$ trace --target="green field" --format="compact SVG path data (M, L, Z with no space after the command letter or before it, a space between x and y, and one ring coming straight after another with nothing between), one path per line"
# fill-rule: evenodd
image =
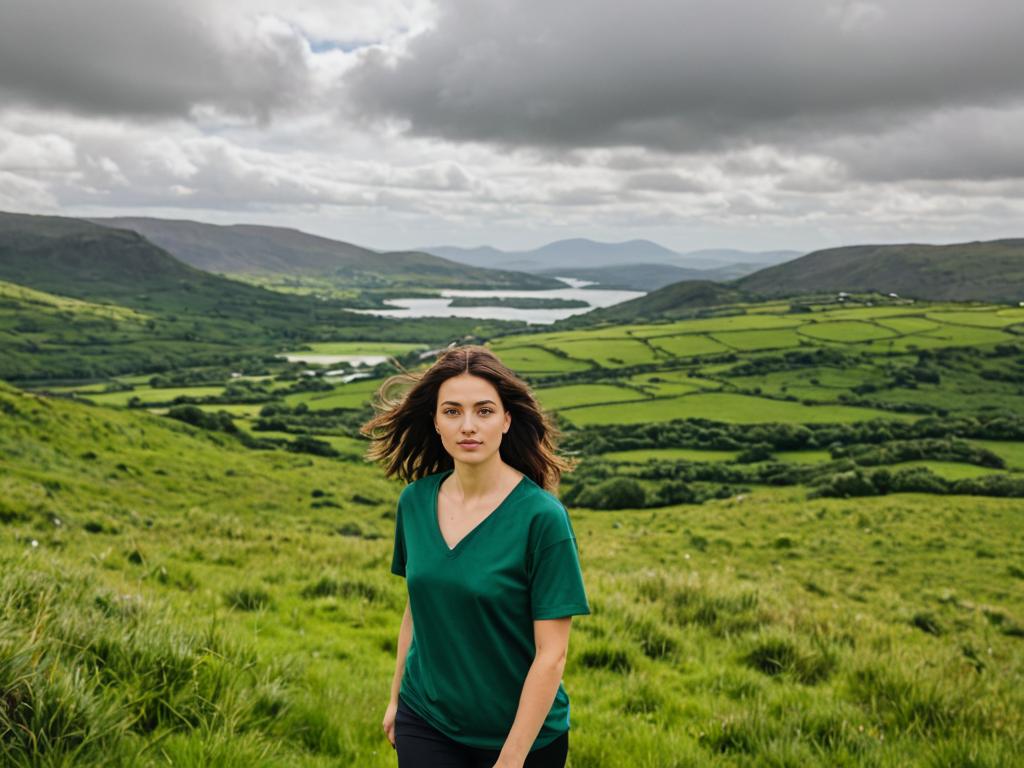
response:
M609 385L578 385L539 389L535 393L541 404L545 409L558 410L582 402L616 402L643 399L645 395L633 389Z
M800 327L800 331L802 335L818 340L840 342L859 342L891 337L895 335L893 331L878 324L860 321L836 321L808 324Z
M37 697L35 709L20 709L49 765L394 766L394 754L380 733L404 597L404 582L388 573L394 505L401 483L383 481L379 468L283 453L247 451L229 440L146 414L29 398L0 387L4 538L0 543L4 690ZM1024 651L1024 552L1016 500L907 494L865 499L806 499L799 488L759 488L729 499L657 510L572 511L593 614L575 619L564 680L572 701L572 767L685 765L697 766L800 765L1012 765L1024 747ZM5 764L32 765L25 731L4 736Z
M563 410L564 415L574 423L581 426L595 424L636 424L675 419L702 418L729 423L756 423L768 421L789 421L806 423L827 422L852 422L886 415L870 409L832 405L824 406L808 406L801 403L724 393L698 393L690 395L657 399L613 406L579 406ZM896 418L910 418L899 414Z

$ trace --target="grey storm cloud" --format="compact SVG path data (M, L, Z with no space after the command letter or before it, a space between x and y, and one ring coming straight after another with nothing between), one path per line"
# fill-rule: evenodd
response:
M230 29L213 21L210 12L193 0L174 2L141 0L0 0L0 98L8 103L20 101L87 114L151 117L187 116L195 107L210 107L226 113L266 119L275 108L289 103L305 91L308 79L302 37L286 26Z
M381 49L368 51L346 77L351 114L403 121L412 134L513 146L558 147L639 146L667 152L712 151L745 143L798 144L829 141L839 134L873 135L910 124L936 111L976 107L996 108L1024 102L1024 47L1019 40L1024 24L1024 4L1017 0L876 0L787 0L781 3L758 0L637 0L629 4L581 0L494 2L444 0L434 27L411 40L406 50L396 57Z

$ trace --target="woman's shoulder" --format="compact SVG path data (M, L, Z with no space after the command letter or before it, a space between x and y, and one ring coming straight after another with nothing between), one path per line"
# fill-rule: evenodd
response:
M568 515L567 509L558 497L553 493L534 482L529 476L525 476L526 492L524 496L531 520L550 523L557 522L567 519Z
M439 477L444 474L448 470L442 470L416 479L408 483L402 490L399 495L399 504L405 504L414 503L423 498L428 498L431 490L435 489Z

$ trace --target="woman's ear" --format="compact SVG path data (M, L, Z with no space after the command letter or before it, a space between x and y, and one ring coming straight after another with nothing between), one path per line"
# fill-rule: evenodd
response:
M504 420L505 422L505 426L503 430L503 434L507 434L508 430L510 429L511 419L511 415L509 411L506 411Z

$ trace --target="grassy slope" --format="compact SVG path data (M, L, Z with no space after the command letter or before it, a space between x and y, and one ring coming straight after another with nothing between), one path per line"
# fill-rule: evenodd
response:
M463 335L486 323L455 318L437 319L428 324L413 320L395 320L348 312L336 302L287 295L232 281L185 265L134 232L109 229L71 218L0 214L0 280L41 292L74 298L94 304L114 304L146 315L142 325L111 308L109 321L97 322L94 308L83 321L76 316L82 305L68 304L55 316L52 309L61 299L28 294L6 287L0 299L0 350L5 351L0 378L89 376L140 370L160 370L202 357L207 362L275 352L281 346L314 339L368 339L441 343Z
M286 228L249 225L221 226L191 221L125 217L90 220L105 226L136 231L186 263L210 272L333 276L353 285L403 284L452 288L503 288L536 289L564 287L563 282L524 273L476 268L420 252L380 253L348 243L333 240Z
M815 252L786 263L761 270L734 282L736 288L763 296L793 295L805 291L895 292L903 296L941 300L1019 301L1024 297L1024 238L937 246L912 244L876 246L868 245L829 249Z
M702 308L732 305L775 297L792 297L841 291L865 293L897 293L901 296L932 300L1014 302L1024 300L1024 239L942 245L851 246L817 251L781 264L765 268L741 278L721 283L698 280L685 280L662 287L634 300L569 318L556 324L556 328L578 328L605 322L642 322L689 317Z
M40 711L59 715L35 726L40 735L60 736L65 723L88 736L42 741L47 752L28 758L13 737L3 740L8 765L62 764L59 753L78 748L74 765L394 765L394 756L378 731L391 673L405 585L387 572L393 505L401 484L384 480L377 468L280 453L257 453L154 416L33 397L0 384L0 556L3 587L0 620L0 673L33 681ZM1024 746L1024 581L1019 503L1010 500L909 495L807 503L801 489L785 487L692 507L604 513L572 509L593 615L575 620L565 681L573 701L572 766L616 766L663 767L669 754L676 765L1009 765ZM75 641L60 648L46 644L61 636ZM46 666L60 652L63 664Z
M745 300L747 296L730 285L704 280L686 280L669 285L632 300L558 321L553 327L559 329L577 328L604 322L622 323L629 322L645 322L658 319L675 319L693 316L695 310L737 303Z

